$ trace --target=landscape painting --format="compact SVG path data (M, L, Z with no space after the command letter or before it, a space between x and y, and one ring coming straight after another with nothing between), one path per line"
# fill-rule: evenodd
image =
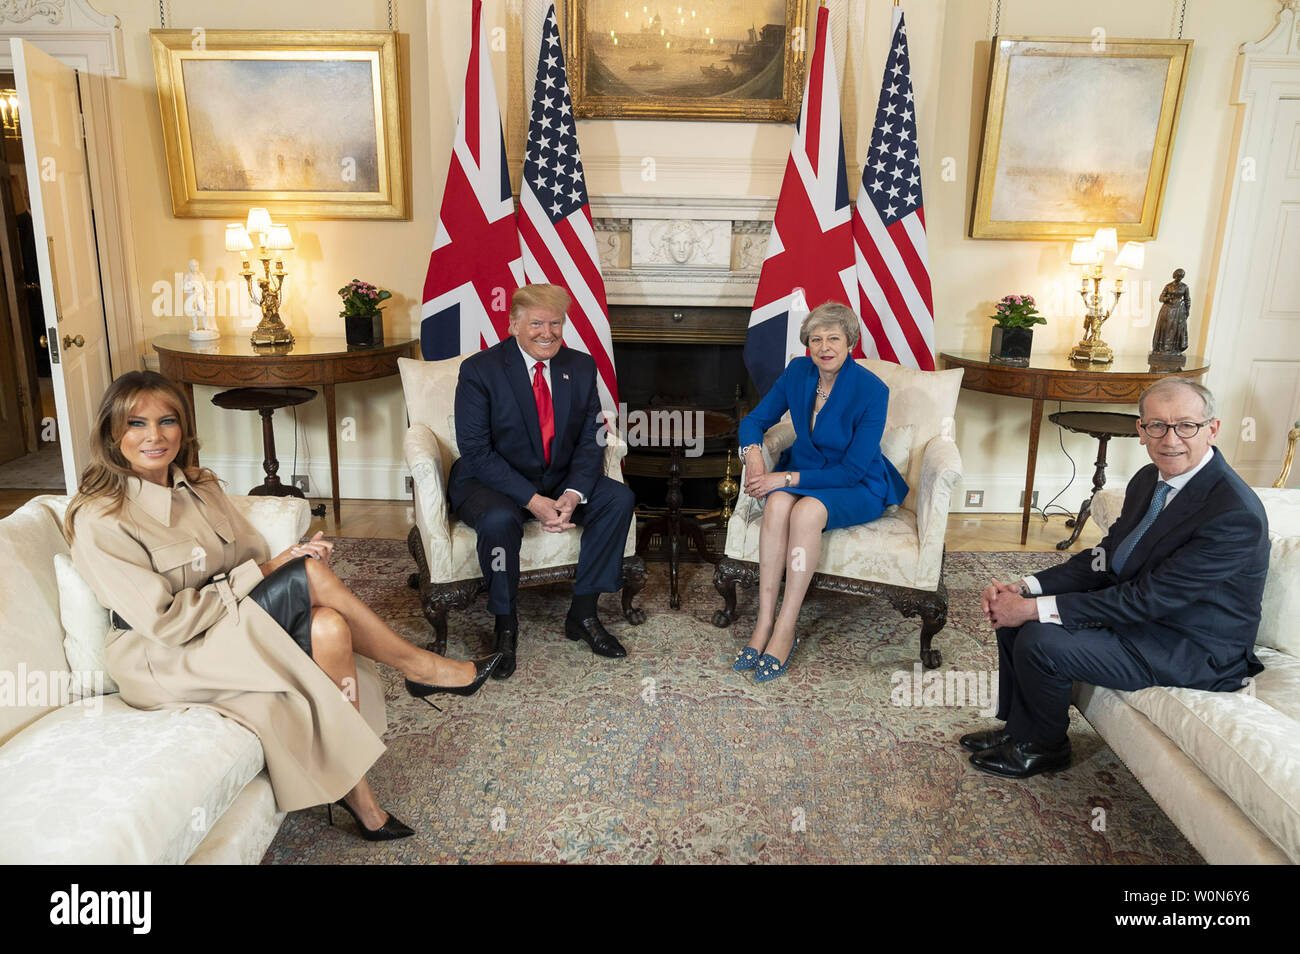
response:
M971 231L973 238L1035 238L1083 236L1102 226L1115 227L1121 240L1148 240L1155 237L1185 74L1188 41L1109 40L1098 50L1087 40L1001 38L996 38Z
M408 218L407 168L398 82L397 34L378 31L206 31L198 42L189 30L150 31L174 215L188 217L244 217L251 206L267 207L278 218Z
M361 61L191 60L183 65L197 191L257 190L378 192L379 185L374 86L370 63ZM311 108L327 102L330 109Z
M793 121L798 111L805 49L810 46L804 34L805 0L716 0L691 4L631 2L627 0L567 0L564 19L569 37L571 91L576 115L585 118L647 118Z

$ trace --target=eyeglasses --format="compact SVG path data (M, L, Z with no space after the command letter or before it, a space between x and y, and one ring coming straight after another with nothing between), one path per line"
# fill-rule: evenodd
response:
M1139 425L1148 436L1155 439L1163 438L1172 427L1176 435L1184 440L1193 438L1201 428L1212 422L1208 420L1203 422L1183 421L1171 425L1164 421L1139 422Z

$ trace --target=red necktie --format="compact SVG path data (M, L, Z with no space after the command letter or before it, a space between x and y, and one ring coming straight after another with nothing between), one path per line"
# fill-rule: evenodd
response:
M540 426L545 462L549 466L551 454L551 444L555 434L553 405L550 392L544 374L544 362L538 361L535 365L535 371L533 379L533 388Z

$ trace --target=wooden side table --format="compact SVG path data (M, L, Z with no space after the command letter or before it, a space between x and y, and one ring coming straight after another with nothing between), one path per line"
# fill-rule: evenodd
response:
M326 406L333 509L336 524L340 518L335 384L367 381L397 374L399 357L419 358L419 339L387 337L373 348L349 346L344 336L298 336L291 345L253 347L246 335L225 336L209 341L192 342L187 335L163 335L150 342L159 356L161 374L184 386L193 409L194 384L224 388L243 387L320 387ZM196 422L190 421L193 433Z
M1057 400L1066 402L1135 404L1142 391L1156 380L1171 375L1199 379L1209 370L1209 362L1200 355L1186 355L1185 367L1174 370L1153 368L1144 355L1116 355L1113 364L1102 366L1070 361L1065 354L1033 355L1029 367L1013 367L992 362L987 352L946 352L939 355L946 368L964 367L963 389L1032 400L1022 520L1021 545L1026 544L1044 400Z

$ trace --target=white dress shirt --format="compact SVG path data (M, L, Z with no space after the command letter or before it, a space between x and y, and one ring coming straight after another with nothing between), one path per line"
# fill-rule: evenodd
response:
M1060 624L1055 595L1042 596L1042 586L1034 575L1024 577L1023 584L1028 587L1031 594L1037 597L1037 605L1040 622ZM1190 470L1167 480L1162 477L1158 477L1158 482L1167 483L1169 488L1162 505L1162 510L1167 507L1186 484L1209 463L1215 451L1212 445L1197 465Z
M533 381L536 364L541 360L543 377L545 381L552 400L552 407L554 415L554 390L551 383L550 359L535 359L520 347L519 351L525 363L525 371L529 389L533 390ZM572 488L566 488L565 492L573 492L579 499L579 505L583 505L588 502L586 497L577 490Z

